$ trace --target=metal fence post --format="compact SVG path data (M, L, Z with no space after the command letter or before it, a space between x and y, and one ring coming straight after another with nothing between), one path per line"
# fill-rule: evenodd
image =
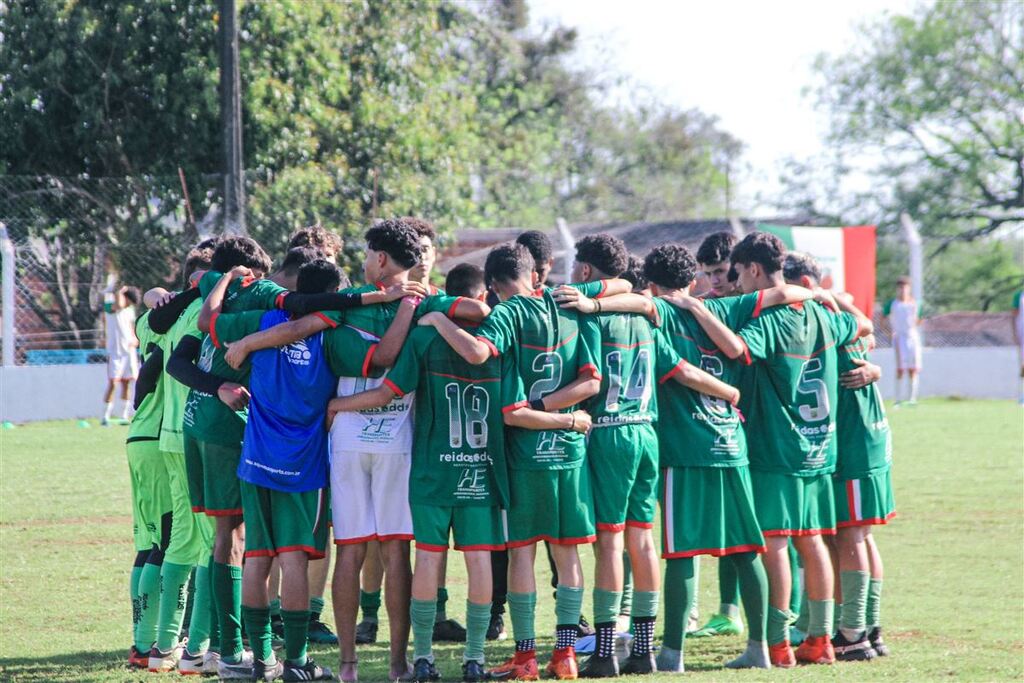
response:
M5 224L0 223L0 249L3 258L2 275L2 366L13 366L15 362L15 289L16 253Z
M911 287L914 298L919 302L923 302L923 254L922 239L916 223L907 213L903 212L900 216L904 236L909 248L909 273L911 280Z

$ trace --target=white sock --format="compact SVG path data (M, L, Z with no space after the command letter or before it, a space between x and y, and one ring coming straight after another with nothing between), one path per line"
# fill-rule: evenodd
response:
M122 419L127 420L131 418L133 414L132 406L132 402L126 399L124 402L124 405L122 413Z
M104 419L109 420L113 411L113 401L105 403Z
M918 395L919 374L916 373L910 377L910 400L916 403Z

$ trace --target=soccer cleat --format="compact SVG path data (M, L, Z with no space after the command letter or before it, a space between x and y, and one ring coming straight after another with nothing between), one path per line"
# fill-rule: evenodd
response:
M848 640L841 630L831 640L834 651L835 659L839 661L866 661L876 657L874 650L866 634L863 630L855 641Z
M334 645L338 644L338 639L335 633L331 631L330 627L320 619L318 618L314 620L311 618L308 629L308 639L310 643L322 645Z
M620 673L624 675L645 675L653 673L658 670L653 652L645 654L630 654L628 658L620 665Z
M469 660L463 663L462 669L463 673L462 680L465 683L479 683L489 679L488 675L482 663L476 660Z
M273 663L268 663L257 659L253 661L252 680L257 681L273 681L282 677L284 669L282 662L275 657Z
M486 640L503 640L507 639L508 635L505 629L503 618L501 614L495 614L491 616L486 635Z
M793 649L788 641L782 641L778 643L769 645L769 655L771 666L781 668L791 668L796 665L796 661Z
M576 680L579 676L574 647L568 647L566 648L556 648L546 668L546 673L551 677L560 680Z
M128 664L129 669L144 669L148 668L149 660L149 653L142 653L133 645L129 649Z
M447 619L435 623L433 629L432 640L435 642L466 642L466 629L454 619Z
M364 619L357 625L355 639L356 644L371 644L375 643L377 639L378 625L376 621L369 621Z
M578 637L582 637L596 635L596 631L581 614L578 624Z
M282 680L291 682L296 681L312 681L333 680L333 673L328 667L322 667L314 662L311 658L307 658L306 664L300 666L286 662L283 668L283 673Z
M203 665L202 674L208 676L216 676L219 670L220 654L214 651L207 651L203 658Z
M155 673L165 673L175 670L182 655L183 647L179 645L166 652L160 650L155 646L150 650L148 662L148 671Z
M413 671L411 680L417 683L428 683L440 680L441 677L433 662L424 657L418 659L414 662Z
M614 655L608 656L600 656L595 653L589 657L585 663L579 669L579 678L600 678L617 677L619 674L619 667L617 659Z
M186 648L183 652L178 664L178 670L181 675L203 675L206 652L195 654L190 653Z
M868 639L877 656L883 657L889 655L890 651L883 641L881 626L874 626L868 633Z
M219 678L229 680L247 679L251 680L253 671L254 660L252 651L244 649L238 662L233 663L225 661L223 657L219 659L218 664L217 674Z
M490 671L490 677L495 680L505 680L534 681L539 680L539 670L534 651L525 652L515 652L513 657Z
M687 637L694 637L698 638L725 635L741 635L745 629L742 620L738 617L732 618L726 615L720 614L714 614L707 624L691 633L687 633Z
M828 636L808 636L795 652L796 660L803 663L820 664L830 664L834 663L836 658L832 643Z

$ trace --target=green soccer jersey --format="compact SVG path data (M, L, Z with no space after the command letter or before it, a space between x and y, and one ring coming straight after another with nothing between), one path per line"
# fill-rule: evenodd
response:
M512 363L503 363L501 358L492 358L481 365L471 365L454 352L433 328L417 328L410 335L398 359L385 380L386 385L399 396L415 391L414 428L409 494L410 503L453 506L507 506L508 502L502 407L516 403L523 396Z
M602 371L601 391L589 401L586 408L591 415L594 429L625 424L652 423L658 419L658 401L655 389L655 366L658 348L655 331L643 315L629 313L606 313L593 316L600 332L600 364Z
M198 330L197 321L203 304L199 299L190 304L160 341L164 359L163 406L163 419L160 436L160 451L172 453L184 453L183 427L186 404L189 398L189 388L166 373L166 366L175 348L185 337L190 336L201 339L203 334Z
M858 389L850 389L838 386L838 403L836 419L837 439L837 454L836 477L843 480L859 479L889 468L892 462L892 447L891 432L877 382ZM838 374L856 369L853 359L868 360L867 346L861 338L840 348L838 354Z
M746 418L750 463L752 469L795 476L813 476L834 472L836 460L836 443L833 437L836 417L838 374L837 346L845 345L857 337L857 319L848 313L832 314L814 301L801 304L768 309L744 326L739 333L756 363L756 386Z
M164 373L161 372L152 392L146 395L141 402L130 423L127 436L129 442L140 440L150 440L159 439L163 414L163 395ZM149 310L137 319L135 332L138 339L143 362L147 361L151 354L150 345L159 346L159 335L153 332L149 324Z
M591 375L600 378L600 332L594 319L571 310L561 309L549 291L543 290L528 296L517 295L497 305L478 330L478 338L488 345L493 356L512 359L528 400L540 399L568 385L582 375ZM507 455L510 467L518 469L570 469L583 465L586 450L584 435L571 430L544 431L513 428L509 430Z
M740 362L729 358L718 350L691 313L680 309L657 297L655 303L660 319L664 344L673 350L672 356L660 353L657 369L659 380L660 418L657 427L660 447L660 466L665 467L735 467L748 464L746 436L736 409L727 401L706 395L672 381L672 374L685 363L699 367L727 384L736 385L742 370ZM751 314L754 309L739 297L733 297L734 301L716 307L724 319L739 319L745 306Z
M341 313L331 312L324 312L325 315L360 332L368 339L378 341L382 338L393 321L400 307L401 299L395 301L351 308ZM462 297L449 296L442 293L424 297L414 313L413 324L421 317L431 312L441 312L451 318ZM378 291L378 287L370 284L343 290L341 292L361 294Z

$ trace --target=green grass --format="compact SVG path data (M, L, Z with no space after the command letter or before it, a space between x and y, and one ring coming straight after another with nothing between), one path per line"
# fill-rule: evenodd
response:
M895 434L895 477L899 518L876 534L886 562L883 620L893 656L876 662L767 672L730 672L720 665L742 648L742 638L691 639L687 645L688 678L714 680L804 680L844 676L865 680L1020 680L1024 675L1024 422L1021 408L1007 401L927 401L915 408L890 412ZM81 429L72 422L34 424L0 432L0 681L99 681L152 680L154 675L129 673L123 665L129 643L130 611L126 585L132 556L128 482L121 427ZM381 644L360 650L361 673L365 681L381 680L386 672L386 647ZM458 553L451 554L449 613L460 617L465 594L465 576ZM703 619L717 606L715 560L704 559L699 600ZM449 645L438 650L439 667L447 680L458 680L460 649ZM538 632L553 630L553 603L549 593L540 594ZM324 665L337 666L335 650L315 647L314 654ZM509 650L508 641L488 646L490 662L502 660ZM588 577L592 575L592 554L584 551ZM546 568L538 563L538 576L546 577ZM550 650L550 637L540 648Z

